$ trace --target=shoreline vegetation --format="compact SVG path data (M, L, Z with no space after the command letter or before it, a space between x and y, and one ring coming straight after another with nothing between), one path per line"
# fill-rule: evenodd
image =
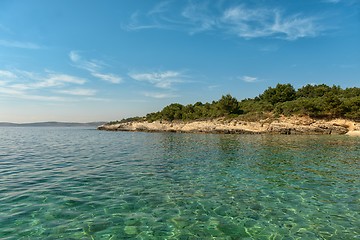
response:
M307 85L297 90L290 84L278 84L274 88L270 87L257 97L245 99L240 101L228 94L223 96L220 100L209 103L198 102L194 104L184 105L177 103L170 104L158 112L150 113L143 117L135 117L107 123L98 127L99 130L116 131L170 132L197 133L254 134L337 134L360 135L360 88L355 87L343 89L338 86L330 87L324 84L318 85Z

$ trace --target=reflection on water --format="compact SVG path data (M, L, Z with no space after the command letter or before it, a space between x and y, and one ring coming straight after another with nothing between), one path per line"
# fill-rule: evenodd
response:
M232 135L155 133L103 132L78 128L0 128L0 239L207 239L211 238L222 239L360 239L360 179L360 139L343 136L298 136Z

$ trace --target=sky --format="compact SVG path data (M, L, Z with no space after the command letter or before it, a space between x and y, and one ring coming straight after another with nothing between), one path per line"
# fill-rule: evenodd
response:
M143 116L150 112L159 111L170 103L190 104L218 100L223 95L230 94L239 100L257 96L269 87L274 87L278 83L291 83L296 89L308 84L339 85L344 88L360 86L360 0L246 0L242 1L218 0L179 1L129 0L51 0L0 0L0 122L19 122L60 121L75 122L108 121L137 116Z

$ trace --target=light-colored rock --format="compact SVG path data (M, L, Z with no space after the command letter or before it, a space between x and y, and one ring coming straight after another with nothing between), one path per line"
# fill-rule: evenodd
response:
M260 134L264 133L275 134L345 134L350 131L356 133L348 133L351 134L358 134L355 132L360 131L360 127L359 123L343 119L336 119L328 121L324 120L317 120L306 117L301 117L295 116L293 117L281 117L271 121L247 122L234 119L232 120L218 119L199 121L193 121L189 122L179 121L170 122L162 121L148 122L144 121L115 124L110 125L106 124L98 127L99 130L116 131L134 131L157 132L174 132L197 133L227 133L250 134Z
M351 136L356 136L360 137L360 131L358 130L356 131L350 131L346 133L346 135Z

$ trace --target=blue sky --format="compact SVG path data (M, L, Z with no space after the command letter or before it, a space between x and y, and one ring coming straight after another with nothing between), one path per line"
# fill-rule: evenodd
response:
M288 0L278 1L268 0L246 1L207 1L91 0L32 0L28 1L14 0L1 0L0 5L0 121L21 122L50 121L108 121L134 116L142 116L149 112L157 111L171 103L190 104L198 101L211 102L229 93L239 100L257 96L270 86L274 86L278 83L290 83L296 88L309 84L339 85L343 87L360 87L360 3L356 0Z

